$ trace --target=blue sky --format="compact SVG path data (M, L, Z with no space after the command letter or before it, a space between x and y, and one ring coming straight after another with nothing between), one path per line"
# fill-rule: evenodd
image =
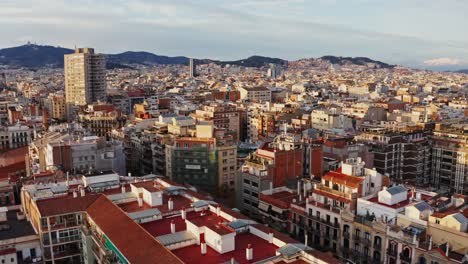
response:
M0 0L0 47L15 46L29 41L66 47L81 46L95 47L99 52L114 53L129 50L142 50L164 55L182 55L200 58L227 59L240 59L254 54L291 59L329 55L354 56L365 56L391 63L421 68L442 69L468 68L468 0L227 0L166 0L126 0Z

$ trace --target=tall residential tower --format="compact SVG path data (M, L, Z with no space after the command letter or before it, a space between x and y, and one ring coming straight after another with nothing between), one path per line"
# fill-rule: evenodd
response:
M66 101L67 105L84 105L105 99L106 93L106 88L105 71L106 67L104 55L94 53L94 49L90 48L76 48L74 54L68 54L64 56L64 67L65 81Z
M195 62L193 58L190 58L189 61L189 77L192 78L196 77L197 75L196 70L196 66Z

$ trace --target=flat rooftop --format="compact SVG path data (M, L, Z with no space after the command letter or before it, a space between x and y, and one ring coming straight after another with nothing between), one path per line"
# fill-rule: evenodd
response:
M118 204L119 207L123 210L128 213L141 211L153 208L156 208L161 211L162 214L166 213L170 211L175 211L180 210L185 207L186 208L190 208L192 203L191 200L179 195L169 195L163 194L163 204L159 206L155 206L151 207L147 203L143 202L143 206L141 207L140 208L137 201L133 201L128 203ZM169 210L168 206L168 202L169 198L171 198L173 202L173 210Z
M201 263L208 264L212 263L215 264L227 262L234 258L239 263L251 263L269 258L275 256L277 247L276 246L261 238L249 233L244 233L240 234L237 234L235 238L235 250L224 254L218 253L209 246L207 246L207 253L202 256L200 245L194 245L177 249L172 252L182 260L187 263ZM248 244L251 244L253 251L253 260L249 261L246 258L246 249Z
M16 215L18 211L7 211L7 221L0 223L0 225L4 227L0 232L0 240L12 239L27 236L36 235L36 234L32 226L26 219L22 220L18 220Z

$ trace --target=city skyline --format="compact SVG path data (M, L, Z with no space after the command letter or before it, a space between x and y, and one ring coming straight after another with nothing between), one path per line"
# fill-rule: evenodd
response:
M468 69L468 36L459 33L467 20L463 13L468 7L468 3L454 0L441 2L437 1L394 1L390 2L357 0L353 1L320 0L308 1L237 1L233 3L222 1L201 1L186 3L179 1L159 1L155 3L147 1L116 2L104 1L28 1L7 1L0 3L0 23L7 25L0 29L1 36L0 47L18 46L28 41L67 47L80 46L91 46L103 53L116 53L129 50L136 51L140 50L168 56L182 55L190 57L229 60L244 58L253 55L276 57L290 60L327 55L346 56L363 56L389 63L424 69L443 70Z

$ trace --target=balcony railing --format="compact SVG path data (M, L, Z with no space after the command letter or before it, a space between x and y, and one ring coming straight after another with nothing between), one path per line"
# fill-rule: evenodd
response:
M382 246L381 242L374 242L374 250L380 251Z
M364 238L362 242L363 242L363 244L367 246L371 245L371 242L369 238Z
M344 238L349 239L350 237L350 233L347 231L343 231L343 236Z
M396 257L397 255L397 251L393 249L389 248L387 250L387 254L390 256Z
M53 238L52 239L52 244L58 244L70 242L73 242L81 240L81 236L78 234L79 235L65 237ZM48 237L48 235L45 235L43 241L44 245L50 245L50 241Z
M360 235L355 234L354 233L353 238L355 241L356 242L360 241L361 238Z
M333 189L323 185L318 185L317 184L316 189L330 193L334 195L348 199L350 199L352 198L352 194L351 193L347 193L336 190Z
M400 258L400 259L402 262L411 263L412 259L410 255L406 255L406 254L401 253L399 254Z

